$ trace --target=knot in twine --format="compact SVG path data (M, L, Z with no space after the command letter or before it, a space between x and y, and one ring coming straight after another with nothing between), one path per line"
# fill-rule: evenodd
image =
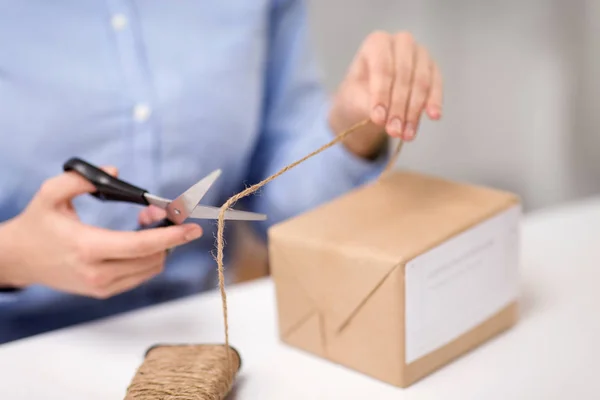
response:
M222 303L222 309L224 325L225 345L227 350L229 371L232 372L236 369L231 359L231 353L229 350L229 334L228 317L227 298L225 290L223 267L224 233L224 220L225 212L237 201L255 192L265 185L303 162L340 142L350 134L369 123L370 119L365 119L339 134L333 140L302 158L286 166L274 174L236 194L228 199L221 207L218 217L217 240L217 254L216 258L218 269L219 286ZM383 173L387 172L394 164L402 148L403 141L399 139L399 142Z

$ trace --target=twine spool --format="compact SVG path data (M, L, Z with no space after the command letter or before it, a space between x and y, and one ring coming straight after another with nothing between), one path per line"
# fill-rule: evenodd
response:
M229 347L219 344L204 344L200 345L158 345L149 349L143 362L138 369L127 390L125 400L223 400L230 391L237 373L241 365L241 358L239 354L233 347ZM229 364L229 359L233 363L233 369Z

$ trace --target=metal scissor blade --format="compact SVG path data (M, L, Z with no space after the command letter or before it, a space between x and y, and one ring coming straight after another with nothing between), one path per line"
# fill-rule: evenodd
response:
M144 196L150 205L153 205L162 209L166 209L171 202L171 200L167 199L147 193Z
M214 171L188 189L169 204L166 209L168 215L168 219L177 224L181 224L189 217L206 193L221 174L221 170L219 169Z
M230 209L225 211L224 218L228 220L262 221L267 219L266 215L256 213ZM216 207L206 206L202 206L198 205L193 211L190 216L191 218L206 219L218 219L220 209Z

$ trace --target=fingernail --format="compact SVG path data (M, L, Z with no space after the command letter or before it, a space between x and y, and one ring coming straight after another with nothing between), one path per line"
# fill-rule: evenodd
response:
M404 135L403 134L404 139L409 141L413 139L415 135L415 130L412 124L411 123L407 123L405 128Z
M202 231L201 227L197 226L198 225L194 225L189 228L188 228L186 233L185 238L188 241L194 240L202 236L203 231Z
M393 136L400 136L402 132L402 123L399 118L393 118L390 122L388 126L388 128Z
M429 109L430 116L435 119L437 119L441 117L441 112L439 108L435 106L431 106Z
M379 123L381 123L385 121L386 117L386 111L384 107L380 105L378 105L374 108L373 113L374 119Z

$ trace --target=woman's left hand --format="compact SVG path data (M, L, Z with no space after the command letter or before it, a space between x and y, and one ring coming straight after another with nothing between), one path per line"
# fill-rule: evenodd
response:
M441 119L443 87L442 78L439 68L426 49L415 41L411 34L405 32L394 34L383 32L374 32L366 38L355 57L335 97L329 118L330 125L335 134L366 118L370 118L372 129L359 135L349 135L345 141L346 146L357 155L367 157L375 153L385 141L386 136L399 137L406 141L412 141L415 137L424 111L431 120Z

